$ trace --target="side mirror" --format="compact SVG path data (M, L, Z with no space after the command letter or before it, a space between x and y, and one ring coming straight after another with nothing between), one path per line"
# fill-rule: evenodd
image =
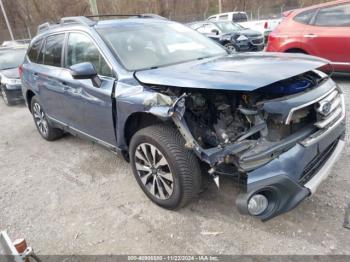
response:
M92 63L88 62L85 62L77 64L71 66L70 68L71 74L74 79L91 79L94 86L96 87L100 87L101 85L101 79L99 78L96 70Z
M211 32L216 35L219 35L219 31L217 29L213 29Z

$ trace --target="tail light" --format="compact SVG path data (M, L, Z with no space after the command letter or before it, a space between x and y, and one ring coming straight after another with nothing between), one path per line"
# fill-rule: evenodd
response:
M20 65L18 69L19 70L19 74L20 78L22 78L23 72L23 65Z
M268 29L268 21L266 21L264 25L264 29Z

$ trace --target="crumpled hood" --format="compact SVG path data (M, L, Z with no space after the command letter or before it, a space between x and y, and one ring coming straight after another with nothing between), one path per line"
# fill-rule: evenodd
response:
M14 79L18 79L20 78L19 73L19 72L18 68L14 68L10 69L2 70L0 72L0 75L2 75L8 78Z
M302 54L264 53L246 53L242 54L227 55L223 57L207 59L148 70L143 70L135 72L135 76L141 83L149 85L166 86L189 88L222 90L251 91L268 85L306 72L323 66L329 64L329 61L315 57Z

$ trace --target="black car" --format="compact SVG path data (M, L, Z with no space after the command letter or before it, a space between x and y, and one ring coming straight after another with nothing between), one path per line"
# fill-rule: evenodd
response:
M210 175L218 186L220 175L238 181L242 191L236 201L237 208L243 213L266 220L290 210L315 192L322 181L326 179L332 166L340 155L344 147L345 121L345 104L343 92L330 77L318 69L328 68L329 61L301 54L232 53L213 41L184 25L162 19L143 19L139 18L101 21L96 22L85 17L62 18L60 24L40 26L38 35L33 39L22 67L22 91L39 133L46 140L58 139L68 132L96 142L123 156L130 163L135 177L141 188L152 201L166 209L177 209L190 202L202 189L202 175Z
M264 47L264 37L260 32L249 29L243 27L238 24L228 21L220 21L216 22L208 21L204 21L200 22L196 22L188 24L191 28L197 31L218 42L230 50L239 52L246 51L262 51Z
M11 105L17 102L23 101L23 98L21 88L21 82L19 74L19 65L23 62L26 52L27 48L24 46L22 47L4 48L0 48L0 92L3 99L6 105Z

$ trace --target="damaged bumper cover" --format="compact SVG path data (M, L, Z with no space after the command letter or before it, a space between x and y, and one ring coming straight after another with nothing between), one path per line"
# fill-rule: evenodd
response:
M170 105L151 108L152 113L167 119L171 118L186 141L186 147L193 150L200 160L208 164L213 170L220 164L229 162L226 158L234 159L239 172L243 173L246 177L245 192L237 197L236 204L240 212L244 214L249 214L248 206L250 198L257 194L263 194L268 200L268 208L261 214L255 216L264 221L268 220L276 216L289 211L294 208L306 198L316 192L318 187L328 176L330 170L341 154L344 145L345 123L345 108L344 97L340 89L333 83L330 79L317 89L298 96L298 98L290 97L284 100L269 101L264 106L264 111L268 112L277 108L288 108L288 111L278 111L283 113L282 121L286 122L290 116L289 112L293 112L297 109L322 102L328 97L334 98L334 91L341 100L341 104L334 104L340 108L341 114L337 115L337 119L324 128L319 128L318 122L308 125L284 139L277 142L259 142L242 137L234 143L207 149L201 147L192 134L185 120L185 94L177 99ZM264 129L266 125L259 126L250 132L259 132ZM334 108L334 115L339 111ZM333 115L332 111L329 116Z
M306 147L298 143L289 150L267 164L247 174L247 188L246 193L240 194L237 199L236 203L239 210L242 214L249 214L247 207L249 199L254 195L258 193L264 193L268 198L270 205L268 209L262 215L258 216L261 220L266 221L276 216L289 211L294 208L306 198L315 193L318 187L328 176L329 172L340 156L345 144L344 140L345 128L345 122L341 122L336 128L315 143Z

